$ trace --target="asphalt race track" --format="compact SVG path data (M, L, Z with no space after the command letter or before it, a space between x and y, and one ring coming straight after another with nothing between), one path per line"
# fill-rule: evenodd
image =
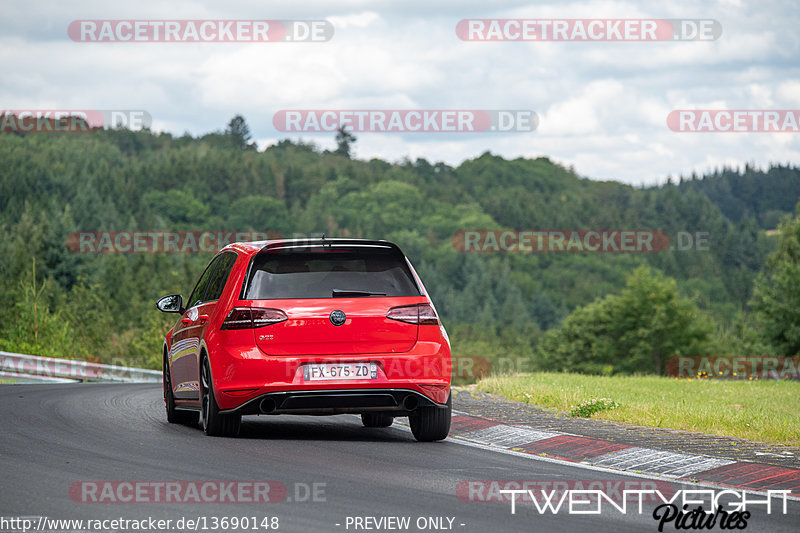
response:
M160 385L62 384L56 385L0 385L0 531L22 530L1 521L28 516L38 528L42 516L52 519L172 519L172 530L223 531L223 526L212 528L213 521L226 517L252 517L248 531L266 531L257 525L265 518L278 517L278 531L461 531L465 532L658 531L658 521L651 516L656 503L645 503L641 515L633 504L625 515L606 505L600 514L541 513L529 502L519 502L513 515L509 501L472 501L464 489L468 480L545 480L570 482L596 480L640 483L642 478L546 461L536 457L494 451L450 439L440 443L416 443L407 428L363 429L358 417L347 415L331 417L245 417L239 439L206 438L199 429L166 423ZM154 502L141 495L123 504L120 490L98 503L83 501L102 496L99 492L86 492L86 487L122 486L104 482L175 482L271 482L269 495L278 503L219 503L213 494L201 503L188 498L178 503ZM786 515L777 504L768 515L762 506L751 506L746 531L798 531L800 527L800 502L789 501ZM379 523L365 518L409 517L407 528L392 521ZM173 524L182 517L205 522L181 528ZM677 489L699 489L696 485L673 485ZM665 524L664 531L676 531L674 523Z

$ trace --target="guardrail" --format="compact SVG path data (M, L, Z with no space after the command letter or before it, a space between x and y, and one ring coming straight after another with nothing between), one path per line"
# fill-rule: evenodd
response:
M18 382L83 382L90 381L113 382L162 382L162 371L101 364L81 361L12 353L0 351L0 380Z

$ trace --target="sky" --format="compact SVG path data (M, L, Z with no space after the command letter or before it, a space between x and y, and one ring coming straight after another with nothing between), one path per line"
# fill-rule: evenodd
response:
M725 166L800 164L800 132L676 132L666 125L672 110L800 110L800 6L795 2L730 0L653 2L612 1L486 2L469 0L436 2L416 0L397 2L356 0L318 1L109 1L5 0L0 25L0 108L22 110L60 109L145 110L152 118L152 130L197 136L222 129L235 114L243 115L260 150L284 138L313 142L326 150L336 147L333 133L283 133L273 126L273 115L286 110L533 110L539 117L535 131L489 132L355 132L354 158L396 160L423 158L456 166L487 151L508 158L546 156L588 178L648 185ZM698 19L718 21L722 33L714 40L644 42L572 41L464 41L455 29L462 19ZM334 35L324 42L86 42L71 39L68 28L74 20L327 20Z

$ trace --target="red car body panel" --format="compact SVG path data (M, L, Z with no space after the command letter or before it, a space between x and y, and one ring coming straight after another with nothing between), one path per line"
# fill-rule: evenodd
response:
M300 299L242 299L243 289L254 256L269 246L281 246L290 240L229 244L216 255L235 252L236 258L219 299L187 308L165 338L164 349L172 379L172 388L176 405L185 408L199 408L199 374L202 354L207 354L210 365L216 402L223 412L253 413L253 401L273 393L360 391L398 391L413 392L439 405L445 404L450 393L451 370L449 340L442 324L412 324L385 317L391 308L419 304L433 305L410 262L405 261L421 294L417 296L383 297L379 296ZM375 363L378 375L373 379L332 379L321 381L305 381L303 366L310 363L340 363L344 362ZM288 316L285 321L249 329L222 329L223 324L233 308L258 308L279 309ZM330 318L333 310L342 310L346 316L345 324L336 327Z

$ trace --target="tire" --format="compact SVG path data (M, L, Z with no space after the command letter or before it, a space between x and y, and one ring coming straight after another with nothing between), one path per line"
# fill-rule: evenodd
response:
M241 422L241 414L221 414L215 398L209 362L207 357L204 357L200 373L201 411L201 423L204 433L209 436L235 437L239 433Z
M450 395L446 403L446 407L421 407L414 411L409 416L409 423L412 433L417 441L424 442L443 440L448 436L451 422L452 402L452 395Z
M366 428L384 428L392 425L394 417L390 415L382 413L365 413L361 415L362 423Z
M168 422L173 424L194 425L198 423L198 412L179 410L176 408L174 396L172 388L171 377L169 366L165 357L163 369L163 377L164 393L166 416Z

